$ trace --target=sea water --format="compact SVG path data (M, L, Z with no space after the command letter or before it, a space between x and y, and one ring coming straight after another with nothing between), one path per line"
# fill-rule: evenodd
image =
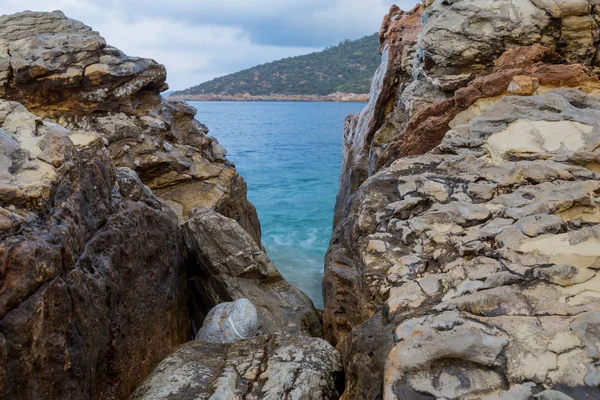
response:
M256 206L262 229L262 240L269 256L286 279L309 295L317 307L323 307L321 288L324 260L331 233L334 207L340 169L344 118L351 113L357 113L364 107L365 103L287 102L188 102L198 110L197 119L209 127L209 135L215 137L228 152L228 159L235 163L238 171L248 183L248 198Z

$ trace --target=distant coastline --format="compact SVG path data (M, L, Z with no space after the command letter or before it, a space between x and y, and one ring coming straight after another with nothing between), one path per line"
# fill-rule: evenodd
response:
M254 96L249 94L225 95L217 94L174 95L165 96L168 100L199 101L286 101L309 102L367 102L369 98L369 94L341 93L334 93L327 95L284 95L280 94L272 95L258 95Z

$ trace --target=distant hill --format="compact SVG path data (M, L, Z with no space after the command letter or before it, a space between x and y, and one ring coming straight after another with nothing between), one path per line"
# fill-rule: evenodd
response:
M374 34L357 40L346 40L335 46L327 48L322 51L302 56L292 57L254 67L209 81L185 90L173 93L174 96L216 95L227 96L249 95L254 96L299 95L311 95L324 96L336 93L350 93L365 94L369 92L371 79L380 62L378 34Z

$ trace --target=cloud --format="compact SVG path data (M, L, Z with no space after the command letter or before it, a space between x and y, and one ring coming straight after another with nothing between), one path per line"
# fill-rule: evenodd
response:
M68 16L82 21L101 33L111 45L119 48L128 54L152 58L166 65L168 72L168 82L172 89L182 89L230 73L259 64L290 56L306 54L337 43L345 39L354 39L377 32L384 14L394 2L406 10L416 1L363 0L170 0L65 0L0 0L0 12L8 14L25 10L51 11L59 8Z

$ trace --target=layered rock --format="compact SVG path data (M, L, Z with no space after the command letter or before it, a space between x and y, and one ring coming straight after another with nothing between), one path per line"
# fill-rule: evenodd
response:
M359 190L351 217L345 221L347 232L339 238L343 246L354 245L356 261L363 269L363 289L358 298L370 312L383 311L372 318L381 319L394 346L386 357L383 389L386 398L409 398L423 392L434 398L479 398L511 389L513 385L528 382L530 394L543 389L557 389L578 398L581 393L598 394L596 340L592 338L600 311L597 275L597 264L598 196L600 185L595 167L598 157L600 101L579 91L558 89L533 97L507 96L465 124L458 125L447 133L441 145L432 154L399 160L369 179ZM371 331L359 329L350 333L349 346ZM359 398L373 387L350 387ZM355 352L370 352L363 342Z
M187 399L284 399L288 398L297 399L331 400L339 398L339 383L343 387L341 360L339 354L332 346L322 339L279 334L243 340L228 344L195 341L184 344L159 364L153 372L131 397L132 400Z
M407 13L393 6L381 29L383 63L375 77L368 106L358 115L347 119L344 161L336 210L335 228L326 262L324 285L324 327L327 338L342 351L346 370L346 398L455 398L468 399L593 398L599 396L597 337L600 296L596 279L599 182L597 173L600 103L598 99L596 2L584 1L458 1L428 1Z
M596 21L600 16L595 0L558 1L547 0L485 0L435 1L427 0L406 13L394 5L384 20L380 33L382 62L374 77L368 105L358 115L349 117L346 123L344 138L344 158L336 209L336 222L340 220L351 196L364 180L388 163L391 157L403 154L388 154L389 146L401 147L407 136L431 129L429 125L438 123L432 114L440 118L452 110L441 102L452 96L456 90L465 86L475 78L493 72L495 60L507 50L520 46L539 44L557 53L569 62L582 64L595 68L600 67L596 45L598 38ZM436 126L437 132L426 134L427 138L409 154L418 154L430 150L439 143L445 131ZM521 67L517 64L501 66L505 70ZM557 73L553 71L541 74L555 77ZM563 83L575 86L580 84L572 81ZM419 113L424 121L417 121ZM435 109L425 111L430 105Z
M127 397L156 364L176 346L186 341L189 334L189 325L183 239L176 215L144 186L134 172L126 168L115 168L101 140L92 135L73 134L66 129L32 115L20 104L0 99L0 399L73 398L83 399Z
M108 45L97 32L57 11L52 13L27 12L0 17L0 97L20 102L37 115L66 127L76 134L96 134L107 140L110 154L117 166L130 168L136 171L144 183L173 208L183 223L194 207L208 207L236 220L260 243L260 227L254 207L246 200L246 184L225 157L226 152L215 139L207 136L207 128L194 119L195 110L184 103L163 100L159 93L167 88L165 67L153 60L127 56L117 49Z

